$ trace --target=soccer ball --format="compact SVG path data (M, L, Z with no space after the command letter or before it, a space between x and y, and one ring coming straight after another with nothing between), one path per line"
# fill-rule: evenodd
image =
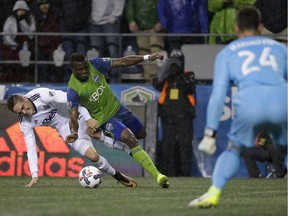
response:
M98 188L102 181L101 171L97 168L93 166L85 166L79 173L79 182L82 187L89 188Z

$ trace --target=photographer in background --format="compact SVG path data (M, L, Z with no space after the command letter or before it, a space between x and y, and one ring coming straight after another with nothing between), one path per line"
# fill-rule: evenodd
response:
M280 150L275 147L271 138L270 137L269 133L267 131L261 130L258 135L256 142L256 146L246 150L243 155L244 160L248 171L249 176L252 178L258 178L263 177L260 173L259 169L256 163L256 161L262 162L265 163L270 163L271 165L272 170L267 170L267 171L272 173L266 173L266 178L271 177L282 178L286 175L287 171L284 164L285 152L280 151Z
M163 132L162 145L162 154L163 158L161 161L163 165L163 172L170 176L191 176L192 170L192 160L193 120L195 116L195 80L193 72L184 72L184 54L179 50L172 50L170 57L163 66L157 78L153 79L153 87L160 92L158 104L158 115L160 116Z

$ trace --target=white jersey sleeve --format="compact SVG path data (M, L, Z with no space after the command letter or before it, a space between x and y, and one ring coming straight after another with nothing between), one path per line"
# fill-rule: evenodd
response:
M78 112L82 115L85 121L86 121L92 118L90 114L86 108L82 106L79 106L78 108Z
M38 177L38 158L37 154L36 145L35 135L33 130L33 126L28 126L30 125L25 123L27 122L23 122L20 126L20 128L23 134L24 138L26 144L28 161L30 170L32 177ZM23 121L25 121L24 118Z

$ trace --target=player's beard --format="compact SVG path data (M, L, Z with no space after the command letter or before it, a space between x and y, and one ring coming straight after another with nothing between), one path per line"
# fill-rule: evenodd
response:
M83 82L86 82L88 79L89 75L86 75L82 76L84 75L81 75L77 76L77 79Z
M84 76L86 77L81 77L81 79L79 79L83 82L86 82L88 80L88 76Z

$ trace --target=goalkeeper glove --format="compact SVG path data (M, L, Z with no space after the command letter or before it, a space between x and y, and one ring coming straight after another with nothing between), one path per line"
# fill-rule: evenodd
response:
M216 149L216 131L213 130L208 128L205 128L204 136L202 140L201 141L198 146L198 150L206 154L211 155L215 153Z

